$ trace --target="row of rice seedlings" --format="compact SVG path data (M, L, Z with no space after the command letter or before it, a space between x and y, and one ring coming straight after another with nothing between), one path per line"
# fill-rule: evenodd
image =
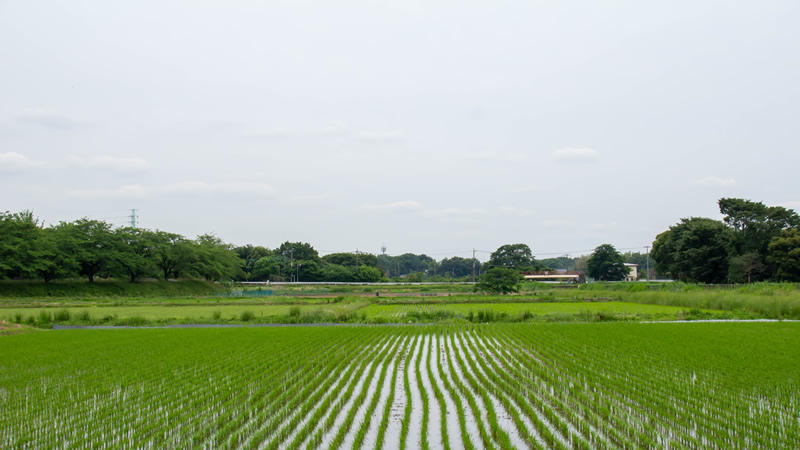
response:
M294 403L304 395L309 395L311 390L318 386L319 382L330 374L326 371L306 370L308 359L320 359L325 361L325 365L329 367L331 362L339 362L329 356L335 352L322 348L320 352L314 351L313 358L308 355L304 358L298 358L291 363L295 366L284 374L291 374L292 378L285 381L282 389L278 389L266 383L259 389L242 402L239 414L222 427L214 436L216 442L226 442L227 447L240 446L247 447L259 442L266 436L272 434L288 415L294 411ZM344 352L340 352L340 358L345 357Z
M342 444L355 419L357 413L365 404L366 398L370 390L371 382L374 378L374 375L379 365L382 366L382 371L385 375L386 364L388 363L389 357L398 347L402 339L398 338L394 338L394 342L380 354L372 365L357 397L353 400L352 405L338 431L328 447L330 449L338 449Z
M429 336L426 363L426 372L437 402L438 402L440 415L441 445L444 450L449 450L450 448L447 420L447 408L444 396L436 381L434 374L431 368L431 359L435 348L434 343L436 336L436 334Z
M741 421L747 414L742 401L737 404L734 398L740 401L740 396L733 396L727 393L716 393L710 387L698 386L686 387L685 377L675 377L674 371L653 376L653 368L648 367L643 370L634 370L635 374L622 371L616 366L606 367L586 352L585 348L579 357L565 355L568 360L573 358L589 380L597 370L603 370L602 381L624 401L637 405L642 404L641 408L631 406L624 409L610 409L604 414L609 422L618 423L621 417L641 417L641 423L647 423L651 436L653 428L658 431L657 442L664 442L664 438L686 445L752 446L755 442L762 442L766 446L780 445L782 441L775 436L788 436L789 433L772 432L765 435L761 432L765 427L748 426L749 420ZM726 425L716 413L721 409L723 417L734 411L737 417L730 419ZM655 417L661 423L652 423ZM783 422L791 424L791 420ZM702 407L697 401L703 402Z
M460 367L463 374L472 388L481 398L488 419L491 435L500 447L504 449L508 449L513 448L508 434L498 423L497 414L491 398L484 385L476 380L468 365L466 364L461 355L460 347L455 337L455 333L450 335L450 339L453 346L455 358Z
M423 384L422 377L420 369L421 365L423 351L425 347L425 340L428 335L420 335L420 341L419 352L416 358L415 369L415 375L418 390L420 394L422 405L422 419L420 437L420 447L425 450L429 449L428 436L428 426L430 411L429 399L425 388Z
M395 360L390 385L390 391L384 407L384 409L376 438L376 450L380 450L383 448L384 444L385 435L388 428L391 411L396 391L396 385L394 381L397 378L401 359L405 353L407 344L413 337L408 337L404 342L402 347L395 357Z
M445 346L445 354L447 358L447 363L450 370L450 375L453 382L461 395L466 399L475 419L476 426L477 426L482 443L487 448L494 448L492 441L484 426L481 416L483 409L479 407L470 389L461 381L461 377L452 361L450 348L448 342L448 336L452 337L449 332L443 338Z
M442 361L446 358L440 348L444 345L443 334L437 335L437 369L439 377L449 395L450 400L454 403L460 430L460 435L464 448L468 450L474 450L475 446L472 441L467 430L466 419L466 414L463 405L461 401L461 397L449 381L447 373L442 368Z
M344 374L332 389L328 390L325 396L316 406L311 416L307 418L302 428L296 432L295 437L288 444L287 448L294 449L300 448L305 441L323 421L323 417L325 417L329 410L332 405L338 406L345 388L356 381L359 375L369 360L368 357L361 356L360 359L354 359ZM388 338L382 337L380 342Z
M249 448L278 448L279 444L288 437L295 427L316 404L338 378L337 373L344 373L343 368L354 366L353 361L359 360L365 352L370 350L368 346L357 346L358 341L354 340L347 348L336 357L332 358L328 355L323 354L322 357L328 357L329 361L318 371L309 371L318 374L314 379L306 383L304 390L298 394L291 394L290 400L285 403L285 407L290 413L289 418L277 426L270 422L267 426L263 426L250 436L243 446ZM270 441L264 445L266 437L271 437ZM358 350L352 351L355 346ZM373 334L367 338L373 338Z
M504 371L496 365L493 366L494 371L487 368L484 359L490 359L484 354L483 358L479 357L480 353L473 347L471 352L465 352L471 364L473 364L472 357L479 364L473 371L477 373L479 367L482 373L479 377L483 383L492 386L497 397L509 413L518 432L529 446L537 449L544 448L542 438L537 434L535 438L530 431L536 432L536 426L531 422L531 430L528 429L528 425L524 423L517 408L523 409L526 402L517 395L518 391L509 387L505 380L501 380L497 373L505 375ZM553 446L557 448L561 441L554 441ZM516 402L516 406L512 403L511 398ZM508 397L499 391L503 390ZM472 343L467 340L468 345Z
M595 429L602 428L605 437L610 439L615 446L626 446L634 444L627 438L634 433L630 429L624 438L612 427L604 427L608 422L604 420L592 422L592 417L600 417L595 413L598 409L596 402L586 402L594 409L590 410L572 405L572 409L561 401L556 395L555 387L559 387L558 392L562 390L563 382L555 378L559 376L563 378L565 371L557 367L546 365L546 361L539 357L532 355L528 347L519 347L513 339L496 343L496 354L501 356L507 361L506 366L513 375L520 389L524 389L528 393L528 397L544 415L548 422L552 424L565 436L569 436L570 427L563 417L565 415L572 418L572 425L583 432L589 441L593 441L591 434L597 434L588 423L593 423ZM582 385L580 380L568 380L566 384L572 383L572 387ZM515 369L518 365L528 369L525 374ZM578 415L574 410L581 411ZM623 426L630 428L627 424Z
M343 410L352 402L354 390L365 381L367 367L373 364L378 356L384 355L386 343L384 349L379 353L374 353L365 358L348 385L346 390L337 400L332 406L329 413L317 431L311 436L307 445L307 449L318 448L324 444L328 444L325 438L329 435L333 433L333 427L341 415Z
M654 426L664 434L669 433L670 439L688 445L702 445L692 434L693 429L681 423L682 412L680 412L676 402L670 399L663 402L654 397L656 390L646 389L638 392L635 398L630 395L633 385L629 380L616 380L605 368L597 381L600 388L597 394L608 399L608 406L597 408L603 420L612 424L634 439L638 445L646 445L653 442L652 431ZM584 379L594 383L596 377L592 368L593 361L583 361L584 357L572 354L572 358L566 358L564 371L568 372L575 367L581 367ZM668 384L668 380L661 380L660 384ZM652 424L653 419L657 419L660 423ZM564 353L570 354L569 350L565 348ZM690 420L703 419L699 416ZM540 351L548 352L549 350L541 349Z
M400 450L404 450L406 447L406 442L408 437L412 408L412 402L410 392L410 384L408 375L410 362L419 341L419 336L415 336L406 358L404 367L403 378L406 404L405 405L403 419L401 423L400 442L399 444Z
M402 353L406 346L408 341L408 336L405 332L401 337L402 343L391 357L387 357L381 370L377 384L377 388L365 412L364 417L353 442L352 448L362 448L368 432L373 424L372 420L382 396L383 388L385 382L391 385L390 389L394 390L394 377L387 380L386 376L389 366L393 366L393 375L396 376L397 370L397 357ZM382 433L376 430L376 448L381 446L380 440L385 433L385 427ZM393 397L391 390L386 399L386 404L390 410ZM379 429L383 427L383 420L378 426ZM386 424L388 427L388 414Z
M506 386L506 392L512 397L528 419L534 424L534 428L547 445L553 447L564 447L568 445L574 447L586 447L590 444L594 447L605 447L605 442L589 427L585 427L584 421L578 416L570 416L570 411L565 411L564 405L554 405L554 399L547 399L552 394L540 391L533 395L528 386L522 383L524 376L519 373L518 364L508 361L500 348L487 348L483 339L478 337L474 340L467 340L474 346L480 345L487 354L491 354L493 358L484 358L491 368L486 368L485 372L497 386ZM574 423L570 424L563 419L564 415L569 415ZM525 393L529 400L532 396L536 400L528 401L521 393ZM535 406L541 413L534 410L531 406ZM583 431L582 436L578 430Z
M223 407L226 414L218 415L216 419L207 430L207 444L226 442L228 446L240 444L246 435L240 431L245 428L249 435L254 418L258 421L258 412L276 414L272 409L275 404L280 405L287 392L300 385L302 378L309 375L309 371L301 370L310 354L319 358L338 344L329 343L319 352L308 344L299 346L304 352L285 355L280 366L268 371L271 378L259 377L255 380L259 387L254 391L243 390L229 399ZM275 384L275 380L280 380L280 385Z

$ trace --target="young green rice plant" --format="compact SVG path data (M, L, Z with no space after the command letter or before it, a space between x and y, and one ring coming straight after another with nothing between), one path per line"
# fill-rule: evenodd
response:
M404 385L405 397L406 402L402 421L399 446L401 450L405 450L409 430L412 408L412 403L410 394L411 390L408 374L410 362L419 340L419 336L415 336L414 340L406 356L404 367L403 381Z
M420 447L425 450L429 449L429 445L427 437L428 433L428 426L430 411L429 401L427 393L422 381L422 377L420 369L423 351L425 344L425 339L429 336L423 335L419 338L421 339L419 354L416 359L415 370L415 376L418 390L420 394L422 405L422 420L420 440Z
M433 372L431 368L431 359L434 352L434 336L430 336L428 340L428 348L426 362L426 371L435 396L439 406L440 414L440 424L442 443L442 447L446 450L450 449L447 426L447 415L446 404L444 396L435 380Z

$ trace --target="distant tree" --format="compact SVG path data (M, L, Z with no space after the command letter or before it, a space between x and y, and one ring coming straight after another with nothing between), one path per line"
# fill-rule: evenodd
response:
M538 262L543 268L550 269L575 270L576 258L572 258L567 256L561 256L563 257L548 258L539 260Z
M0 212L0 278L28 278L36 276L37 268L37 256L36 247L41 230L31 211L23 211L18 213Z
M219 238L211 234L205 234L198 237L195 242L195 260L193 266L193 270L208 281L230 280L240 273L243 261L239 257L231 245L225 243Z
M254 280L263 281L267 280L276 281L281 281L282 279L281 267L283 262L281 256L272 254L272 255L264 256L256 261L253 266L251 274L249 278Z
M105 274L111 272L113 265L117 262L120 245L118 240L108 223L101 221L83 218L75 221L69 229L76 244L76 258L80 274L86 276L89 282L93 282L96 276L101 273Z
M768 247L770 253L769 262L776 267L776 279L784 281L792 281L796 282L800 281L800 230L795 229L783 230L778 236L772 239Z
M450 277L459 278L469 276L471 276L473 272L473 258L453 257L450 258L446 258L441 261L438 266L437 273ZM480 263L475 259L475 273L478 273L480 269Z
M607 244L602 244L596 248L587 261L588 275L596 280L605 281L619 281L624 279L628 274L628 269L625 265L621 254L617 251L613 245Z
M122 273L126 274L128 278L131 282L135 282L141 278L151 276L157 273L157 268L153 257L154 245L154 233L148 230L139 228L126 227L114 230L115 239L118 244L117 252L115 252L116 262Z
M317 261L320 259L318 253L310 244L302 242L290 242L286 241L276 251L288 259L293 259L294 261L309 260Z
M242 261L240 277L245 280L249 280L252 275L256 261L262 258L272 254L272 251L262 246L254 246L249 244L244 246L235 247L234 250Z
M383 280L383 272L379 269L375 267L371 267L366 265L361 265L357 271L355 271L354 275L355 281L362 282L377 282Z
M726 281L728 274L728 256L733 243L733 231L722 223L711 219L695 218L684 219L656 237L651 254L657 270L681 281L711 283L722 283Z
M488 292L502 294L506 294L518 291L522 277L520 273L517 269L498 267L493 267L482 274L479 280L474 287L474 292Z
M344 266L352 268L357 268L363 265L371 267L378 267L378 260L377 256L367 253L359 252L358 254L354 253L343 252L341 253L334 253L323 256L322 260L328 263Z
M729 263L728 280L733 283L751 282L754 274L761 273L764 268L763 258L756 252L752 251L740 255L729 257Z
M74 234L70 232L71 223L62 222L54 227L43 228L39 234L36 246L36 274L47 283L53 280L71 277L78 273L79 267L75 256L77 247Z
M193 262L195 258L195 251L193 243L180 235L156 230L153 235L153 257L156 265L162 273L165 280L169 280L170 276L179 277L181 273L191 272Z
M421 254L406 253L398 256L393 256L382 254L377 257L377 266L392 277L397 277L405 275L410 275L416 272L422 273L422 277L433 269L435 260L427 255Z
M767 279L775 275L777 268L767 262L769 254L768 246L771 240L787 229L800 229L800 217L793 210L777 206L769 207L762 203L738 198L721 198L718 203L720 211L726 217L722 220L734 230L731 252L732 257L737 257L735 271L731 275L735 277L742 275L738 269L744 262L748 266L747 277L755 281Z
M323 263L321 267L321 281L342 282L348 282L355 281L355 274L353 268L337 264Z
M538 266L532 254L530 247L525 244L520 243L518 244L509 244L501 246L490 255L490 259L486 264L487 267L513 268L519 271L530 271L537 270Z

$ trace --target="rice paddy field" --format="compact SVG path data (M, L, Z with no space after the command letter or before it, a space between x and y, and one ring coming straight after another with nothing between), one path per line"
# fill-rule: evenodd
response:
M800 448L800 323L618 323L456 324L451 325L176 329L52 330L0 337L0 448L131 448L468 448Z

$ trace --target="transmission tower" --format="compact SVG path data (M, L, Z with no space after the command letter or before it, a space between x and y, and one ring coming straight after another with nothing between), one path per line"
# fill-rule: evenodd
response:
M138 217L136 214L136 209L131 209L131 213L130 216L128 216L130 220L130 225L132 228L136 228L136 221Z

